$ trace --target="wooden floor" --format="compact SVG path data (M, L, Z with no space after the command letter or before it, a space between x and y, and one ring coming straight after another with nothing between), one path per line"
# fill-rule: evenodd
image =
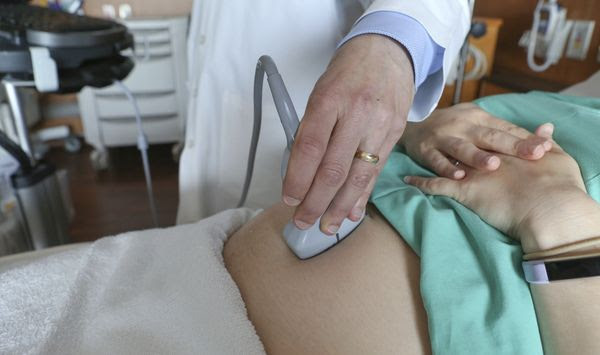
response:
M92 149L86 145L81 152L74 154L65 152L61 147L52 148L46 158L58 167L67 169L70 179L71 193L76 215L70 229L70 236L74 242L92 241L104 236L117 234L128 231L153 228L140 154L136 147L116 148L110 149L111 165L107 171L96 172L92 167L89 156ZM173 226L175 222L178 200L178 165L174 161L171 154L171 145L156 145L149 148L149 156L160 227Z

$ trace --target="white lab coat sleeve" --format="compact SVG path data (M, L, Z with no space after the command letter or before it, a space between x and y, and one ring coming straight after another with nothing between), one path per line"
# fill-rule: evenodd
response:
M363 16L379 11L392 11L401 13L411 17L423 25L429 35L438 45L444 49L443 58L443 65L441 70L429 75L423 84L417 89L411 109L408 117L409 121L420 121L426 118L435 108L441 97L446 80L459 54L462 45L470 27L470 10L467 0L376 0L371 2Z

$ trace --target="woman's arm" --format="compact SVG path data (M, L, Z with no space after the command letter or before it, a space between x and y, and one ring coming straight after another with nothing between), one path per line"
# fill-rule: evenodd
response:
M600 327L600 277L592 277L552 282L545 284L532 284L531 289L546 354L600 354L600 337L598 336ZM534 249L544 250L549 247L561 245L566 241L576 242L600 236L600 206L582 191L573 191L571 195L563 197L562 201L549 201L539 216L532 217L532 220L525 222L522 237L535 240L539 247Z
M600 206L586 194L578 166L575 161L555 144L542 160L526 161L508 156L501 156L502 164L496 172L485 172L467 168L466 178L459 181L443 178L406 177L406 181L418 187L426 193L450 196L473 210L490 224L521 241L525 253L537 253L547 251L561 246L580 242L600 236ZM553 282L531 287L545 350L548 354L600 354L600 338L597 333L600 328L600 277L592 277ZM550 125L544 125L537 129L537 135L550 138L554 127ZM584 252L589 253L595 251L589 249Z

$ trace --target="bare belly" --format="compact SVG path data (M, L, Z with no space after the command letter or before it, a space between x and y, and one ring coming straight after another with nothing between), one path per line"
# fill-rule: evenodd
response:
M226 266L240 290L248 311L248 315L268 352L275 354L413 354L430 353L426 316L419 292L419 259L394 230L373 207L358 229L338 245L326 252L309 260L301 261L293 255L281 237L281 232L292 214L292 210L279 203L262 213L229 238L224 251Z

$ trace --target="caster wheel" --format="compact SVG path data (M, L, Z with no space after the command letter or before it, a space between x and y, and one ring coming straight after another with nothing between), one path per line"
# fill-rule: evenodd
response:
M36 142L34 143L33 144L33 155L36 160L42 160L46 154L47 154L50 149L49 145L45 143L41 142Z
M71 135L66 138L64 142L64 148L67 152L72 153L76 153L80 151L82 147L82 144L79 138L73 135Z
M90 159L92 166L95 171L99 171L108 169L109 165L109 158L108 151L104 150L95 150L90 153Z

